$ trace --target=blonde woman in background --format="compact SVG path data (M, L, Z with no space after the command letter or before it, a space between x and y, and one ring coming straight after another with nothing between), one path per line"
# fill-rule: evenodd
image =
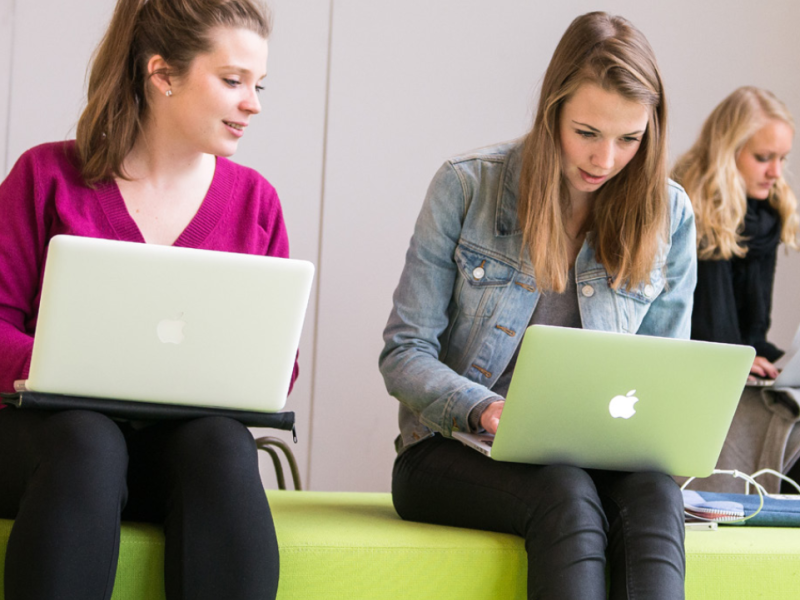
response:
M698 278L692 322L692 338L701 340L752 345L758 352L750 373L753 378L773 378L778 375L774 364L784 353L765 339L769 329L777 249L781 242L797 250L798 217L796 212L797 200L783 177L785 162L792 145L794 122L785 105L770 92L754 87L741 87L725 98L708 117L694 146L678 160L672 175L686 188L694 206L697 220ZM767 467L796 476L792 465L800 451L796 431L795 405L784 395L775 395L774 400L762 398L761 388L747 387L744 391L717 465L720 469L735 469L752 472ZM741 485L729 478L714 477L697 484L708 491L741 492ZM777 478L764 478L769 492L778 492L782 486Z
M784 354L766 339L769 328L777 250L781 242L794 249L800 249L797 238L798 228L797 199L783 177L786 159L792 147L795 124L785 105L770 92L754 87L741 87L724 99L706 119L699 137L692 148L680 158L672 176L683 185L692 201L696 213L698 252L698 278L692 322L692 338L709 341L752 345L758 353L751 370L752 376L774 378L778 373L773 363Z

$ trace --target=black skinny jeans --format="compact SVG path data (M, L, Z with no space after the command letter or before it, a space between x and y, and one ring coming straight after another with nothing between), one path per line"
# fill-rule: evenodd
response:
M626 473L583 469L563 465L541 466L493 461L456 441L438 435L411 447L399 455L394 465L392 491L395 508L402 519L515 534L524 538L528 557L528 598L540 600L602 600L606 598L606 561L608 556L610 580L608 598L636 600L683 600L685 567L683 501L677 484L667 475L652 473Z
M257 452L251 433L239 422L219 417L155 424L140 430L90 411L41 412L0 409L0 517L15 520L8 544L5 566L5 600L98 600L111 598L117 564L121 519L163 523L165 532L165 588L169 600L246 600L275 598L278 581L278 549L271 515L258 470Z

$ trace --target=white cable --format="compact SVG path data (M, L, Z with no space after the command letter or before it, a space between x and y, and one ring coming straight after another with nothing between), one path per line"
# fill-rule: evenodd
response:
M762 510L764 503L764 496L767 492L760 484L753 479L753 477L763 473L761 471L753 476L748 475L737 470L719 470L715 469L712 474L725 474L745 480L746 484L746 488L749 492L749 484L752 483L755 487L759 495L760 504L757 510L753 513L742 518L729 520L713 519L698 516L685 511L686 515L698 520L713 522L723 522L727 524L740 523L755 517ZM681 488L682 492L696 477L692 477L685 481Z
M755 473L754 472L750 477L755 478L763 474L771 474L778 477L782 480L787 482L800 492L800 485L794 480L787 476L783 474L768 468L764 468ZM749 483L746 483L745 493L749 495Z

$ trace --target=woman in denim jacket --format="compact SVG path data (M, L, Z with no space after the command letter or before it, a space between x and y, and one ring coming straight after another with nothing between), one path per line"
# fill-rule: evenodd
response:
M453 431L496 431L522 335L531 323L688 338L696 271L695 232L692 208L682 188L667 180L666 109L661 79L651 48L643 35L624 19L591 12L574 20L560 41L546 73L533 129L522 141L503 144L449 160L434 177L416 226L384 336L380 365L388 391L401 402L397 458L393 475L393 501L403 519L513 533L526 538L529 598L588 599L606 598L606 557L608 553L611 598L684 598L683 500L676 484L666 474L606 472L561 465L543 466L496 462L451 439Z

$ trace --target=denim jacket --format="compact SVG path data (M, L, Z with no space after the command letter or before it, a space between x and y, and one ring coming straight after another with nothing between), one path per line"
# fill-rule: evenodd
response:
M455 431L469 431L468 416L473 407L494 395L490 389L506 368L530 320L539 298L531 262L522 248L522 231L516 214L521 162L521 141L494 146L446 161L434 177L418 218L400 280L393 297L394 305L384 332L385 346L378 361L388 392L401 402L399 419L401 433L396 442L399 451L438 432L448 437ZM584 328L670 337L689 338L696 273L695 226L691 203L681 186L668 182L671 211L670 234L655 263L648 283L629 290L610 288L608 271L596 261L591 246L585 241L574 264L581 321Z

